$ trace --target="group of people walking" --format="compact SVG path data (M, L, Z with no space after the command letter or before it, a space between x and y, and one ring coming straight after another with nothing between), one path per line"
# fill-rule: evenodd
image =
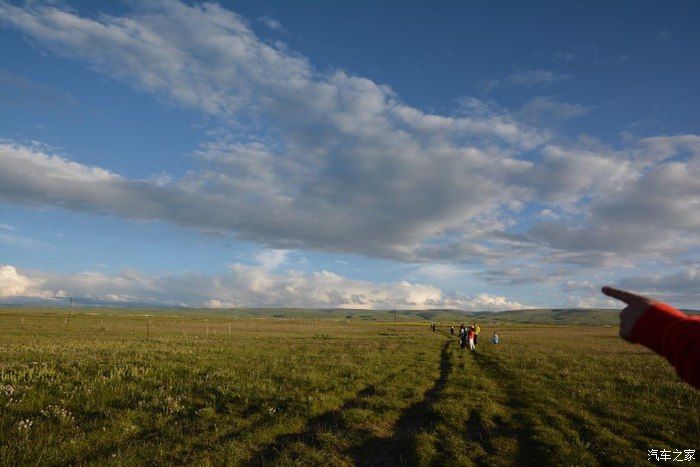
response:
M460 344L460 348L465 348L469 347L470 350L476 350L479 334L481 330L478 324L475 321L471 326L467 327L465 323L461 323L458 336ZM493 332L492 343L497 344L499 343L499 337L495 331ZM455 335L455 326L450 324L449 331L451 335ZM431 322L431 328L433 332L437 332L437 326L435 322Z
M464 322L460 324L459 334L460 348L465 348L468 346L471 351L475 350L478 343L478 337L480 332L480 328L475 321L471 326L467 327Z
M480 326L475 322L470 326L467 327L466 323L461 323L458 335L460 344L460 348L465 348L469 347L470 350L475 350L478 343L479 335L481 331ZM491 341L495 344L499 343L499 335L494 331ZM451 335L455 335L455 326L450 324L449 330ZM435 332L435 324L432 322L432 328Z

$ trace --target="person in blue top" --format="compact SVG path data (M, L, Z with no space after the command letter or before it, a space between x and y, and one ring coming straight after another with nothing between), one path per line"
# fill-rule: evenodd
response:
M498 344L499 342L499 337L495 331L494 332L492 339L492 343L494 344Z

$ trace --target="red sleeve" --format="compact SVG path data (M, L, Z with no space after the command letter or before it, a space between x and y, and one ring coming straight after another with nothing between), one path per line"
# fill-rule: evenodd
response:
M632 331L631 340L647 347L666 358L674 367L680 377L700 390L700 317L689 317L673 307L663 303L656 303L644 312L635 325Z

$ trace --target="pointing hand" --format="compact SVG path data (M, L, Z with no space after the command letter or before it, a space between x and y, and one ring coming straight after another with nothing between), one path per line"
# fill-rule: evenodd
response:
M620 312L620 336L626 340L630 340L633 328L639 318L655 301L646 297L611 287L606 286L601 289L604 294L619 300L628 305Z

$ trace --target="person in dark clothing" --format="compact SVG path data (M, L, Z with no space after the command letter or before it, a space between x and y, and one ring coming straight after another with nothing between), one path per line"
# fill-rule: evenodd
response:
M460 348L466 348L467 346L467 331L466 327L464 323L463 322L460 326L459 334Z
M451 325L450 328L450 334L453 335L454 335L455 331L454 325Z

